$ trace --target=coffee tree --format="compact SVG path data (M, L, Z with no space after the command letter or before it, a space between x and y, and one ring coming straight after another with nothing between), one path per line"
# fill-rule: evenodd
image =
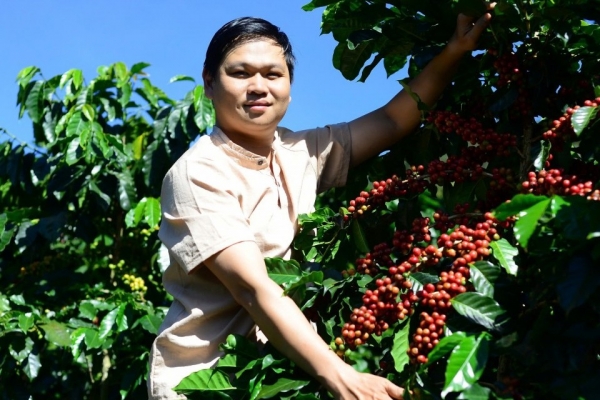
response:
M171 100L149 80L145 71L149 64L139 63L129 67L121 63L99 68L96 78L87 81L80 70L73 69L47 80L36 66L25 68L18 75L18 103L22 117L26 112L33 123L34 145L20 144L3 130L8 139L0 144L0 346L0 397L4 399L98 399L143 398L146 394L145 382L149 349L170 302L161 284L161 274L169 258L160 248L157 232L160 216L159 194L163 176L171 165L206 128L214 123L213 111L200 86L196 86L180 101ZM178 75L172 81L193 79Z
M316 213L298 217L302 228L293 245L305 258L296 261L266 260L272 278L284 286L337 354L360 371L379 374L408 389L405 398L510 399L593 399L600 390L600 241L600 167L598 163L600 133L597 112L600 101L600 32L598 2L582 0L525 1L509 0L497 2L491 26L483 36L477 50L463 59L454 81L434 107L427 107L413 94L423 113L422 125L412 136L351 174L347 187L320 196ZM473 0L404 0L400 1L314 0L303 8L309 11L323 6L322 34L331 34L338 43L333 55L333 65L348 79L365 80L380 62L389 76L407 65L410 80L440 51L453 32L458 12L476 17L486 11L483 2ZM304 399L329 398L324 389L269 346L259 351L242 337L231 336L222 346L225 355L213 369L191 374L176 389L192 398L245 399L275 398Z

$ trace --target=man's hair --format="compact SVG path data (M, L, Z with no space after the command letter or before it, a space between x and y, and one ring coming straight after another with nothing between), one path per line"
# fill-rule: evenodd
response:
M266 39L271 39L282 48L290 76L290 83L293 79L295 57L293 53L291 44L286 34L280 30L280 28L263 19L251 17L243 17L232 20L221 27L214 35L207 49L204 67L207 74L211 77L216 77L218 69L223 61L230 52L241 45L251 41Z

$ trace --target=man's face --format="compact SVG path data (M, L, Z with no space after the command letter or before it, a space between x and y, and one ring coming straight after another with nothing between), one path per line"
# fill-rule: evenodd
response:
M236 135L253 136L257 138L272 135L285 113L291 99L290 94L291 86L289 72L282 48L272 41L267 39L260 39L245 43L236 48L227 55L220 66L215 77L204 76L205 80L205 90L208 97L212 99L216 114L217 125L228 135Z

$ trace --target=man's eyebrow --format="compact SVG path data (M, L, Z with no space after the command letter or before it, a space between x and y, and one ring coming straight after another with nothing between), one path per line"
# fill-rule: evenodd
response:
M256 67L256 65L255 64L242 61L239 62L227 63L224 65L228 68L243 67ZM268 64L262 64L257 68L261 69L266 68L272 69L270 68L284 68L282 63L270 63Z

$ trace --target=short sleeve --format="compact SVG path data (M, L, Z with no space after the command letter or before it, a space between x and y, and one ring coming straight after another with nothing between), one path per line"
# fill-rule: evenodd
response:
M310 153L314 152L316 159L316 169L318 177L318 183L317 192L323 192L333 187L339 187L345 185L350 164L352 149L352 144L349 124L345 123L339 123L341 124L331 125L311 131L307 136L307 145Z
M189 273L208 258L220 251L238 242L255 240L247 220L243 215L238 198L232 190L224 185L228 180L220 169L214 167L215 163L207 159L195 160L186 159L176 163L166 176L163 182L161 196L162 218L159 237L180 266Z

